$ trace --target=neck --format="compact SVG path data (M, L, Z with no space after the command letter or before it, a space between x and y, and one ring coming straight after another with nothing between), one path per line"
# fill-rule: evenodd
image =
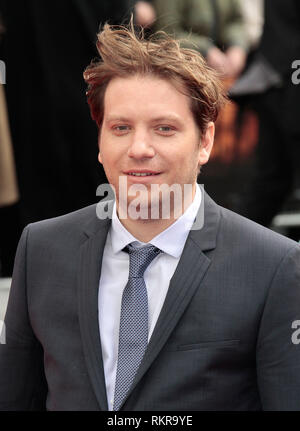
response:
M138 219L140 220L124 219L120 219L120 221L127 230L129 232L138 240L145 243L149 242L156 236L166 229L176 221L176 219L170 219L166 220L162 219L156 220L146 220Z

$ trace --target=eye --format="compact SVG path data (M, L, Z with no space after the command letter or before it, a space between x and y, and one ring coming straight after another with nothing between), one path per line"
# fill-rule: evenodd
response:
M162 126L158 126L156 129L159 133L166 136L170 136L174 134L175 132L175 128L167 125L160 125Z
M123 135L125 134L131 129L130 126L126 125L116 125L118 126L113 126L112 128L113 132L117 135Z

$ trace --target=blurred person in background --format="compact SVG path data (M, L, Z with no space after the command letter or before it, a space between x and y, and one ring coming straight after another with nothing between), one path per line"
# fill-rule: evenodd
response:
M21 232L17 230L18 222L16 210L16 205L19 199L18 188L16 178L14 158L10 133L7 115L6 102L4 88L6 80L6 69L5 64L1 59L0 54L0 277L9 275L9 270L12 266L14 257L15 247ZM5 31L4 25L0 14L0 43ZM11 232L6 231L9 221L14 223L15 227Z
M0 58L6 62L7 82L5 87L12 139L14 149L20 198L20 205L11 209L8 215L0 212L0 223L6 237L1 238L1 249L9 261L4 275L10 275L17 242L21 229L27 224L41 219L54 217L97 201L96 190L98 185L107 181L103 170L97 163L97 129L90 121L82 74L86 64L97 54L94 47L95 35L100 24L108 21L113 24L121 23L126 19L135 2L128 0L63 0L42 1L30 0L0 0L0 11L2 11L6 32L1 49Z
M300 151L300 130L299 113L300 85L292 78L296 71L293 67L294 60L300 60L300 3L296 0L288 0L284 2L277 0L265 0L265 23L262 37L255 60L231 92L232 97L237 100L252 97L259 120L259 138L256 153L256 163L252 178L245 188L241 204L237 211L249 218L265 226L269 226L273 218L281 209L293 190L300 188L299 173Z
M197 48L205 57L209 65L221 73L225 77L238 77L244 67L249 46L249 41L244 26L243 17L239 0L230 0L226 1L220 0L153 0L157 15L156 29L165 31L174 35L178 38L187 40L187 45L192 48Z

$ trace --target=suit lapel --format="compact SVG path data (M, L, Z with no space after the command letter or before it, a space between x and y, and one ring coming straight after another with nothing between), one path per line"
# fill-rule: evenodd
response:
M101 344L98 320L98 296L99 282L101 274L101 266L104 248L108 231L110 226L110 219L104 220L98 220L96 217L96 207L95 210L95 217L86 231L87 240L82 244L80 252L80 259L78 271L79 278L78 283L78 306L80 327L84 353L91 382L101 410L108 410L105 380L102 355Z
M151 338L145 354L126 399L124 400L124 404L136 386L153 362L166 342L186 309L197 289L201 286L201 282L210 264L210 259L202 252L215 248L216 244L216 238L220 217L220 209L209 196L205 194L202 203L204 206L204 225L202 229L191 231L186 242L182 255L175 272L171 280L167 295L162 309Z

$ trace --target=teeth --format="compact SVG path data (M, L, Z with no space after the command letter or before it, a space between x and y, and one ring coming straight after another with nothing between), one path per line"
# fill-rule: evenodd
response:
M137 176L152 176L157 174L147 173L131 173L128 175Z

